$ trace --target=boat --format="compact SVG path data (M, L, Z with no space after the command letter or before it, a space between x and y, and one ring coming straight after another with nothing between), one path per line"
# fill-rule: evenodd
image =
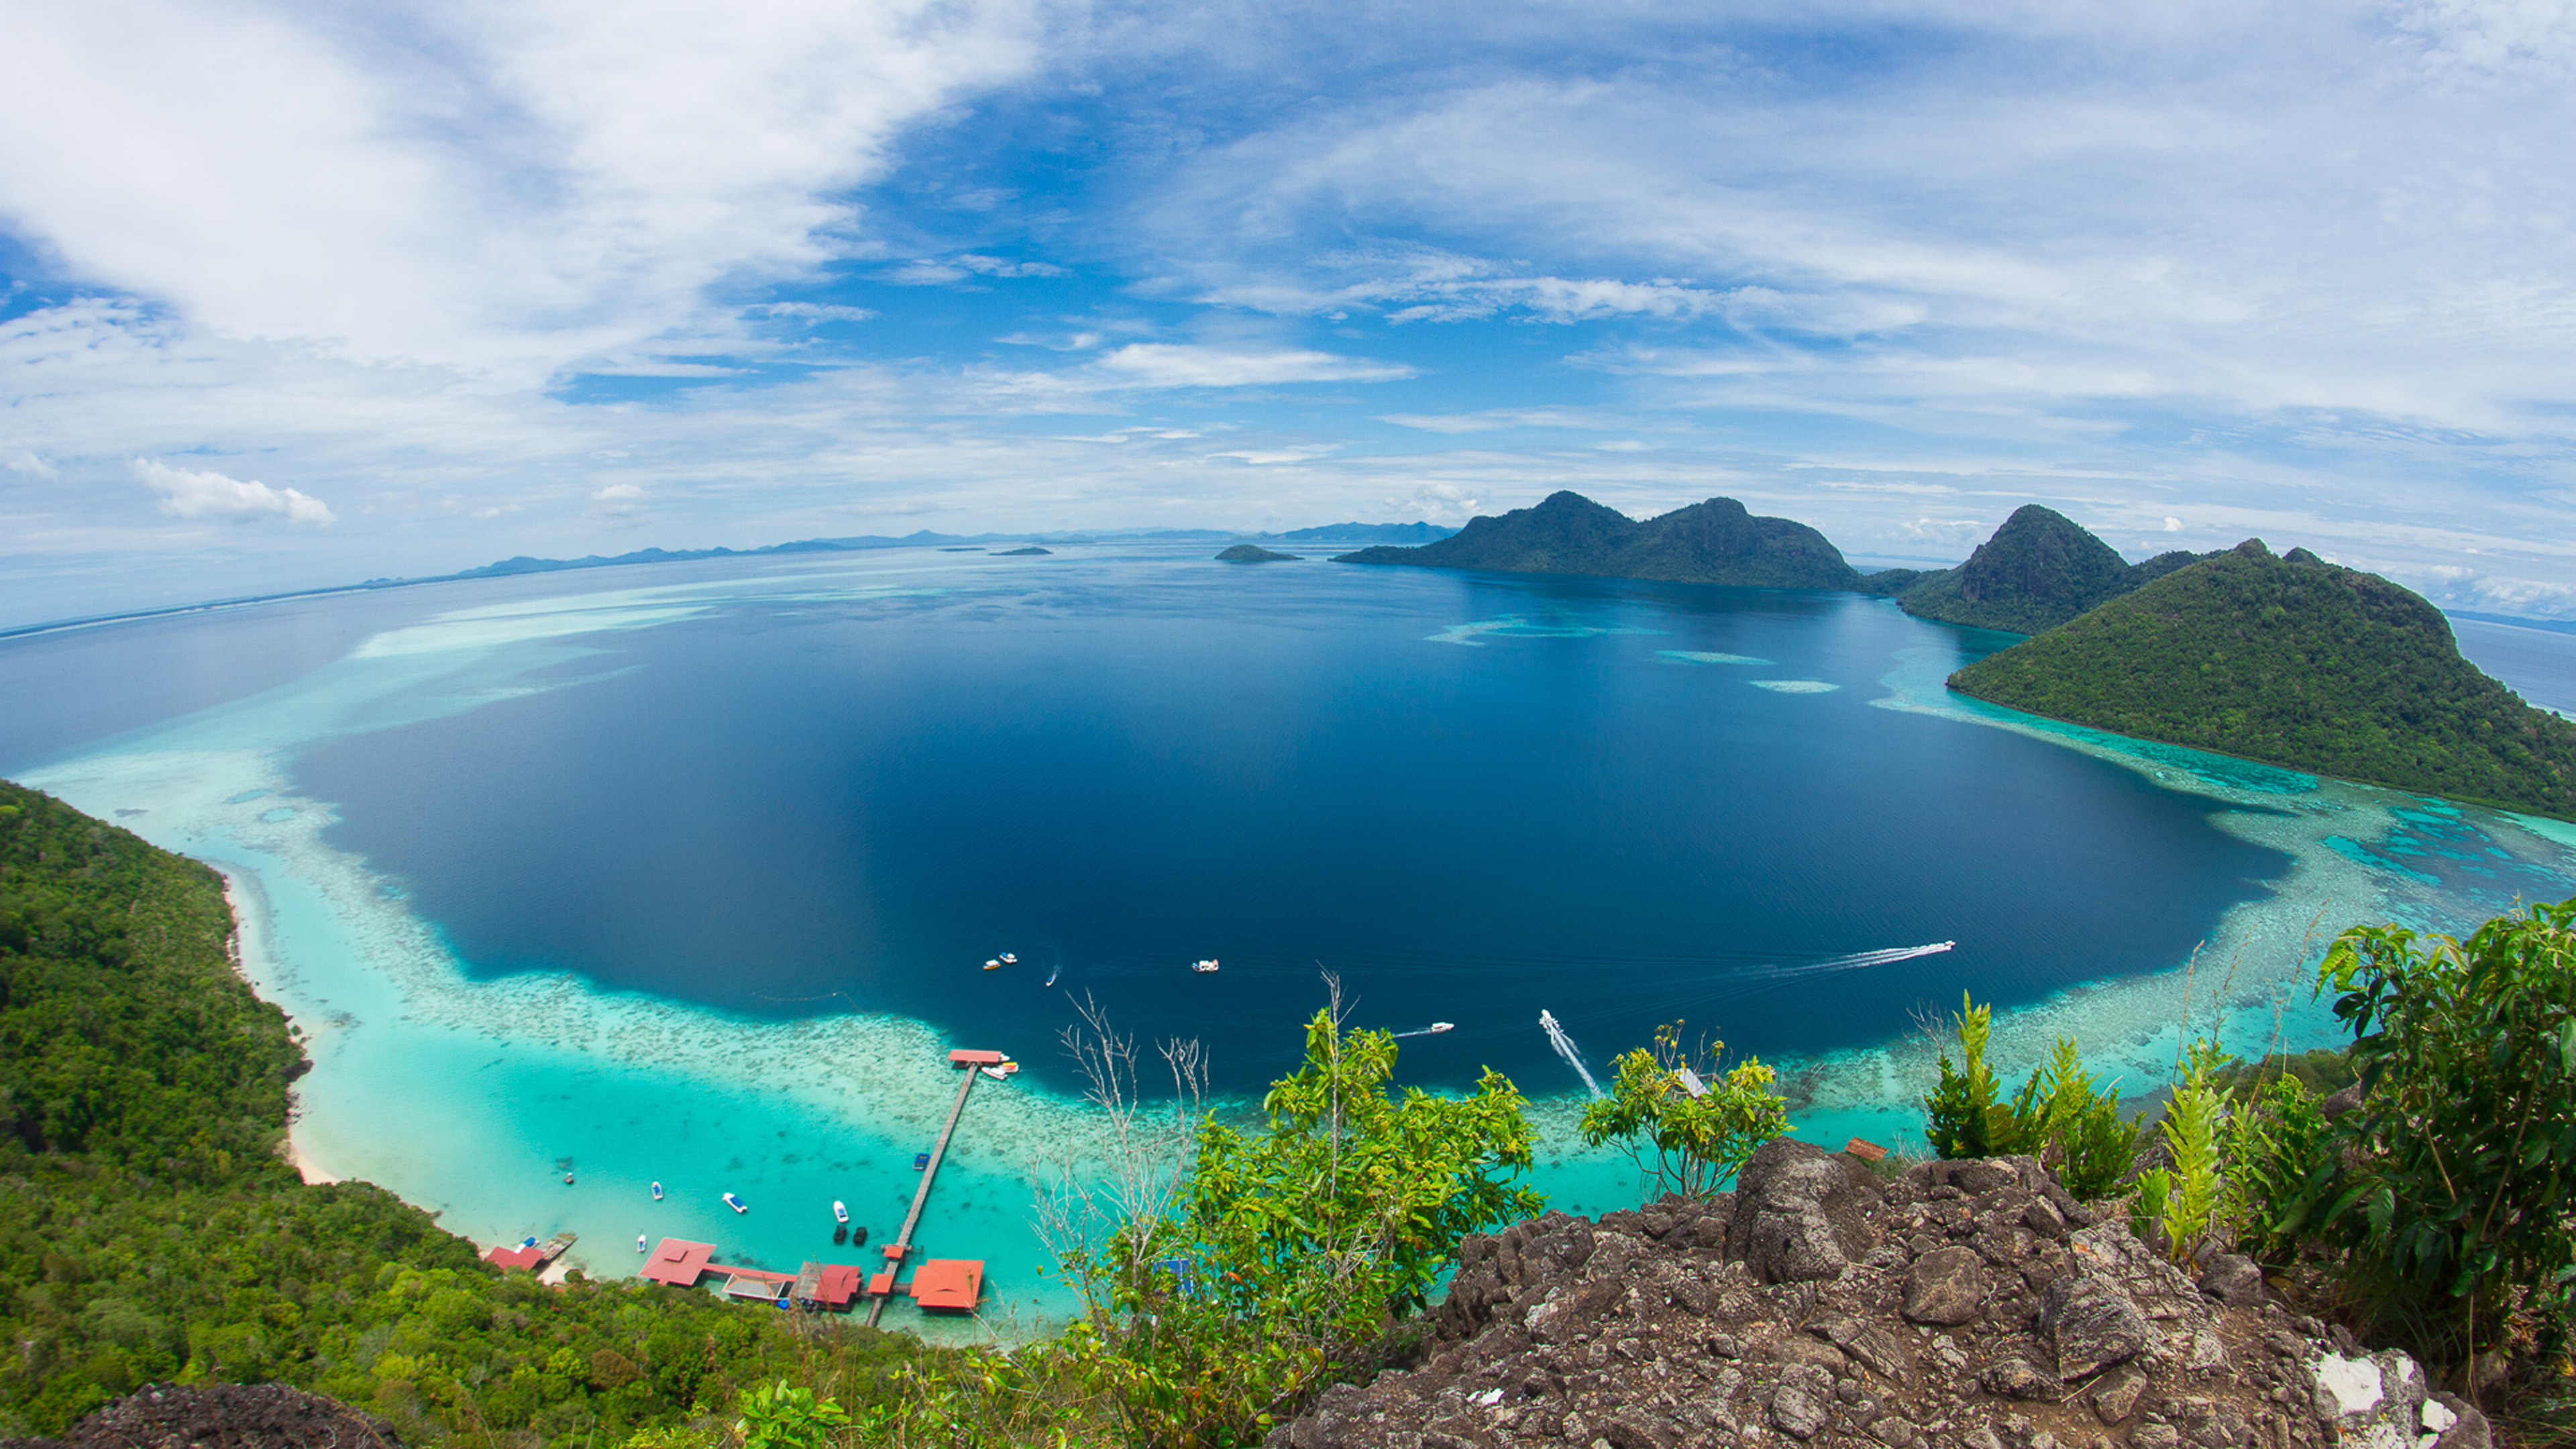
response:
M844 1202L840 1200L834 1200L832 1206L835 1219L838 1223L845 1225L849 1222L849 1213Z
M1005 1081L1018 1070L1018 1064L1014 1061L1006 1060L1002 1063L984 1066L980 1069L985 1076L997 1081Z
M564 1176L563 1180L565 1185L573 1185L575 1182L575 1177L573 1173L567 1172Z
M1426 1029L1426 1034L1437 1034L1449 1032L1455 1029L1455 1023L1442 1021L1434 1023Z
M553 1262L560 1257L577 1241L577 1234L569 1232L555 1234L538 1247L540 1268Z
M1016 964L1018 959L1015 954L1008 952L1000 953L999 960L1005 965Z
M1050 970L1049 976L1043 984L1046 987L1054 987L1059 976L1061 969L1060 965Z
M1213 973L1219 971L1219 960L1212 958L1194 961L1190 968L1194 973Z
M639 1234L636 1243L637 1252L642 1253L648 1251L646 1234Z
M653 1200L660 1201L664 1199L664 1190L662 1185L658 1180L652 1182L650 1189Z
M1004 963L998 958L986 960L983 966L983 970L990 971L999 969Z
M914 1166L916 1171L926 1171L929 1164L930 1156L929 1152L921 1152L916 1154Z
M734 1192L726 1192L721 1195L724 1203L738 1213L747 1213L747 1205L740 1201Z

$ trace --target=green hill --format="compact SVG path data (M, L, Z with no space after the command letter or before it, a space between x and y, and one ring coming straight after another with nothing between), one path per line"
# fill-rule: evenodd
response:
M1475 518L1455 535L1418 548L1375 547L1336 557L1338 562L1580 575L1777 588L1858 588L1861 579L1831 542L1810 526L1785 519L1753 516L1735 499L1716 498L1641 522L1569 491L1560 491L1532 508Z
M473 1444L621 1444L639 1427L678 1424L731 1404L735 1388L791 1373L856 1405L887 1398L900 1364L934 1368L945 1356L908 1337L834 1324L798 1328L778 1312L635 1283L541 1286L527 1273L500 1274L423 1212L364 1182L308 1186L276 1155L303 1055L279 1009L256 998L232 968L229 911L216 874L37 792L0 780L0 1343L0 1439L59 1431L88 1411L147 1382L288 1382L385 1415L415 1444L456 1437Z
M2445 618L2420 596L2375 575L2330 565L2301 550L2277 559L2256 539L2234 550L2188 565L1950 676L1950 688L1975 698L2059 720L2333 776L2566 819L2576 819L2576 726L2531 707L2460 656Z
M2085 528L2045 506L2027 505L2017 510L1964 564L1952 569L1919 574L1893 570L1866 580L1866 592L1895 595L1907 613L1937 621L2025 634L2038 634L2202 557L2178 550L2133 566Z

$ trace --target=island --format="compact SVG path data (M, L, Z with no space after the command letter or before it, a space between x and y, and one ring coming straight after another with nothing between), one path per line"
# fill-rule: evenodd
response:
M2329 564L2303 548L2277 558L2258 538L2189 564L1950 675L1949 687L1964 695L2051 719L2285 767L2560 819L2576 819L2576 725L2531 706L2462 657L2444 615L2422 597L2378 575Z
M1032 545L1014 549L993 551L995 556L1010 557L1041 556L1052 555L1052 550L1041 546Z
M1907 613L1930 620L2029 635L2052 629L2101 604L2208 556L2173 550L2133 566L2090 531L2056 511L2036 504L2020 507L1964 564L1944 570L1891 569L1865 577L1862 591L1894 598Z
M1479 515L1453 536L1420 547L1374 547L1335 557L1334 562L1613 577L1768 588L1859 589L1862 577L1818 530L1792 520L1753 515L1736 499L1714 498L1641 522L1571 491L1559 491L1535 506L1494 517Z
M1300 555L1275 551L1252 543L1243 543L1229 547L1215 556L1216 560L1237 563L1258 563L1276 561L1294 561L1300 559Z

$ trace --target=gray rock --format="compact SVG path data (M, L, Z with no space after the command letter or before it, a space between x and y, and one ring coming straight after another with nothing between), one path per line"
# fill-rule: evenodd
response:
M1759 1282L1770 1283L1819 1281L1837 1277L1852 1263L1867 1256L1877 1240L1867 1215L1884 1197L1878 1181L1854 1161L1797 1139L1782 1137L1763 1144L1739 1172L1727 1251L1747 1264Z
M2438 1435L2434 1449L2492 1449L2492 1431L2488 1420L2478 1408L2453 1394L2442 1392L2433 1394L2421 1410L2423 1430Z
M1983 1259L1971 1248L1955 1246L1937 1249L1916 1260L1908 1272L1902 1313L1913 1322L1948 1326L1967 1323L1980 1315L1992 1286Z
M1824 1400L1796 1384L1784 1384L1774 1394L1770 1408L1771 1421L1780 1431L1802 1441L1812 1438L1828 1421L1829 1411Z
M2357 1082L2328 1095L2318 1103L2320 1113L2328 1121L2360 1108L2362 1096L2360 1086Z
M1869 1425L1869 1433L1890 1449L1907 1449L1919 1439L1919 1431L1910 1422L1894 1414L1887 1414L1879 1417Z
M2179 1431L2167 1424L2159 1423L2141 1424L2130 1432L2129 1441L2130 1449L2178 1449L2181 1439Z
M1980 1195L2019 1184L2021 1174L2006 1161L1970 1159L1951 1162L1944 1177L1945 1183L1971 1195Z
M1809 1324L1809 1331L1827 1339L1846 1353L1883 1377L1902 1382L1911 1363L1911 1349L1884 1324L1868 1322L1832 1313Z
M2089 1397L2096 1414L2105 1425L2116 1425L2126 1420L2135 1410L2139 1400L2152 1381L2135 1364L2122 1364L2102 1376L2092 1388Z
M2042 1291L2036 1327L2056 1354L2059 1379L2075 1380L2137 1355L2151 1343L2149 1324L2127 1293L2107 1277L2078 1271L2054 1280Z
M2263 1300L2264 1284L2262 1270L2250 1258L2235 1254L2218 1254L2211 1258L2199 1281L2199 1287L2206 1294L2232 1306L2259 1307Z
M1619 1412L1605 1424L1597 1426L1597 1433L1618 1449L1674 1449L1678 1437L1671 1431L1634 1410Z
M2334 1427L2338 1443L2349 1449L2414 1449L2422 1421L2422 1407L2429 1397L2425 1377L2413 1360L2402 1352L2391 1350L2368 1356L2321 1352L2308 1366L2314 1390L2314 1413Z
M2056 1376L2037 1367L2021 1356L2007 1355L1992 1362L1981 1377L1981 1383L1988 1391L2020 1400L2054 1402L2063 1397L2063 1385Z
M2046 1240L2063 1241L2069 1230L2065 1217L2053 1203L2044 1197L2033 1201L2024 1211L2021 1220L2023 1225Z

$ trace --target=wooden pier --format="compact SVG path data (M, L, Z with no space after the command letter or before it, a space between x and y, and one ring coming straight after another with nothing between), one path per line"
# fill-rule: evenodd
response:
M963 1077L952 1108L921 1173L921 1179L896 1241L883 1247L886 1266L867 1286L871 1300L866 1323L876 1326L885 1305L895 1292L894 1279L911 1251L911 1241L952 1136L981 1068L998 1065L1007 1059L1003 1053L991 1051L953 1050L948 1054L951 1065L962 1070Z

